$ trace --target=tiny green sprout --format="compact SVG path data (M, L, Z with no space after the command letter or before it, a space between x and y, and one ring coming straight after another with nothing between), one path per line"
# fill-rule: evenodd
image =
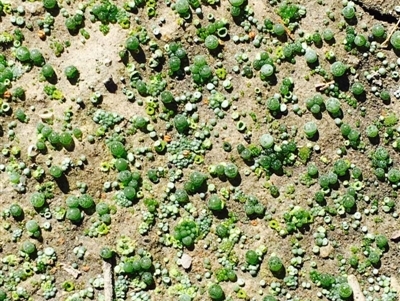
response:
M175 195L175 200L180 204L185 204L189 202L189 197L186 191L182 189L177 189L175 192L174 197Z
M39 50L36 49L32 49L30 52L30 59L36 67L37 66L43 66L45 62L45 60L42 54Z
M279 273L283 268L283 264L280 258L276 256L271 256L268 261L268 266L271 272L275 273Z
M384 37L386 33L386 29L385 28L381 23L376 23L378 24L374 24L371 29L372 35L376 38L382 38Z
M15 99L24 100L25 98L25 89L21 87L17 87L13 89L12 93L12 97Z
M174 55L172 55L169 60L169 67L172 73L177 71L180 70L181 66L181 59L178 57Z
M50 64L46 64L42 66L41 74L48 80L53 78L55 76L55 72L53 68Z
M277 97L270 97L267 101L267 107L270 111L274 113L274 112L278 112L280 109L281 104L280 101Z
M307 48L305 54L305 58L307 63L309 64L313 64L317 62L318 60L318 56L315 50L311 49L312 48Z
M36 245L30 241L25 241L22 245L22 251L29 255L34 254L32 253L36 252Z
M385 102L389 102L391 98L390 93L389 91L384 89L384 91L383 89L380 93L380 98Z
M71 134L67 132L64 132L59 135L59 141L64 148L68 150L69 150L73 149L74 145L74 141Z
M177 0L175 4L175 9L178 14L183 17L189 16L190 14L190 5L188 0Z
M342 204L345 210L349 213L353 211L356 205L355 197L350 194L344 194L342 198Z
M74 128L72 131L73 136L77 139L80 140L82 139L83 134L82 130L78 128Z
M111 248L107 247L102 247L102 249L100 251L100 257L105 260L109 260L110 259L114 256L114 252Z
M9 209L10 211L11 216L18 219L18 218L22 217L24 213L23 214L23 210L22 207L18 204L15 203L11 205Z
M344 18L349 20L355 17L355 9L353 5L348 5L344 7L342 11L342 14Z
M140 45L140 43L137 37L133 36L130 36L126 41L125 45L127 50L132 51L137 51L139 49Z
M256 265L260 262L258 254L253 250L248 250L245 255L246 262L251 265Z
M333 76L335 77L339 77L343 76L346 72L347 70L347 66L343 63L339 61L337 61L332 64L330 69Z
M25 123L29 120L29 119L22 108L18 108L15 112L15 116L20 122Z
M341 298L346 300L352 296L353 292L353 291L351 287L348 283L341 283L338 288L338 291L339 295Z
M43 0L43 5L45 9L54 9L57 5L57 0Z
M126 188L125 186L123 192L125 197L129 200L131 201L135 199L137 195L136 189L133 187L127 186Z
M400 182L400 171L398 169L392 168L388 170L387 177L390 182L394 184L398 184L396 183Z
M34 220L28 220L25 225L26 230L34 237L39 238L40 236L40 228L38 223Z
M229 0L230 4L234 7L239 7L243 5L244 1L245 0Z
M326 102L326 110L330 113L334 115L339 113L341 109L341 105L340 101L336 98L330 97Z
M267 77L271 77L274 74L275 70L274 71L274 66L270 64L265 64L261 67L260 71L260 75L262 80L269 78Z
M30 52L27 47L23 46L20 47L16 49L15 55L18 60L22 62L28 62L30 59Z
M74 66L70 65L71 66L67 66L64 70L64 73L67 79L71 81L74 81L78 79L79 77L79 73L78 69Z
M218 38L214 35L208 35L205 40L205 46L210 50L214 50L219 47L219 42Z
M108 144L108 146L110 150L112 155L117 158L121 158L126 157L126 153L127 154L124 146L121 142L117 141L113 141Z
M211 299L211 300L218 301L222 300L226 297L225 296L224 292L222 288L219 284L212 284L208 289L208 294Z
M229 179L235 179L238 175L239 174L238 167L233 163L228 163L225 165L224 172L225 176Z
M174 102L174 98L172 93L170 91L164 90L165 91L161 92L160 97L161 101L165 104L169 104L173 102Z
M90 195L86 194L83 194L83 195L79 197L79 206L84 209L89 209L94 207L95 205L95 203L93 199Z
M390 39L390 42L394 49L399 50L400 48L400 31L395 31L392 35Z
M362 48L363 47L367 44L367 38L363 35L356 35L354 39L354 44L358 47Z
M365 91L363 84L362 84L359 82L355 82L351 87L351 92L356 96L362 95Z
M187 219L182 219L174 229L174 235L175 239L179 240L184 246L189 247L193 246L194 243L199 234L199 230L197 225L194 221Z
M141 276L141 281L147 285L148 286L150 286L154 284L154 280L153 275L149 272L145 271L147 272L143 272Z
M80 209L75 207L73 208L68 208L66 214L66 218L69 220L73 223L78 223L82 220L82 216L83 217Z
M150 270L153 265L151 258L147 256L143 256L140 260L140 266L142 270Z
M66 203L67 207L72 208L78 208L79 206L79 198L75 196L70 196L66 199Z
M368 126L367 127L365 131L368 138L374 138L378 136L379 132L379 130L377 126L373 124Z
M284 36L286 33L284 25L280 24L281 23L276 23L275 25L274 23L273 30L274 34L278 36Z
M381 256L380 252L371 250L369 253L368 258L368 260L372 263L370 264L377 265L381 262L380 261Z
M35 192L35 193L31 195L30 200L31 203L34 208L38 209L42 208L45 204L46 201L45 196L44 194L39 192Z
M328 42L332 41L334 38L334 34L332 30L328 28L326 29L322 32L323 39Z
M7 297L7 296L6 292L0 289L0 301L4 301L8 300ZM1 9L1 4L0 7Z
M114 167L119 171L123 171L128 169L129 167L129 162L125 159L121 158L117 158L119 159L116 159L114 163Z
M216 226L216 230L215 230L218 237L223 238L228 237L229 233L229 231L228 226L227 228L224 224L220 224Z
M338 159L334 164L334 173L335 173L339 176L344 176L346 175L348 170L350 166L350 163L347 161L342 159Z
M139 260L134 260L136 261L128 261L123 264L123 269L124 273L128 274L132 274L136 272L140 271L140 264Z
M67 29L71 32L76 32L79 27L79 23L75 20L74 16L72 17L70 17L65 20L65 25Z
M209 198L208 203L207 205L210 210L218 212L219 211L223 210L225 205L223 200L217 195L214 194Z
M268 134L264 134L260 137L259 141L261 146L265 149L271 148L274 144L274 139L272 135Z
M388 240L386 236L379 234L381 235L376 235L375 238L376 245L379 249L384 251L388 249L389 245Z
M315 122L314 121L310 121L310 122L305 123L303 128L304 132L309 139L313 138L317 133L318 132L318 128Z
M49 170L50 175L55 178L57 179L62 177L63 173L63 172L62 168L56 165L52 165L50 169Z
M189 123L187 119L184 115L179 114L174 117L174 125L178 133L186 133L189 129Z
M262 301L278 301L274 296L270 295L265 297L264 297Z
M74 290L75 288L75 286L73 282L69 281L65 281L64 283L63 281L62 287L66 292L70 292Z

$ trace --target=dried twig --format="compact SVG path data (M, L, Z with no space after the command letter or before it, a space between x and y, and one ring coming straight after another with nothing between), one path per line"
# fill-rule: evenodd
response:
M112 280L113 282L112 271L112 267L111 263L107 262L108 261L103 261L103 265L102 267L103 271L104 283L104 300L107 301L112 301L113 299L113 285Z
M329 81L331 82L323 83L319 83L315 85L316 90L319 91L323 91L328 88L331 84L336 83L333 81Z
M295 38L289 28L287 27L282 19L272 7L273 6L270 6L270 10L274 12L277 17L276 16L275 20L278 19L278 22L283 26L288 37L293 41L295 41ZM272 21L274 21L273 19Z
M396 30L400 23L400 19L399 19L396 24L391 30L388 36L384 42L382 42L381 46L380 44L380 48L386 48L388 45L389 40L390 42L391 37Z
M348 275L347 279L348 283L352 289L353 291L353 300L356 301L364 301L366 300L364 295L363 294L356 276L352 275Z
M279 20L281 20L280 24L284 26L285 31L289 38L293 41L295 41L295 37L292 34L290 30L284 23L282 19Z
M61 265L62 269L63 269L68 273L72 275L75 279L78 278L81 273L82 272L64 263L59 264Z

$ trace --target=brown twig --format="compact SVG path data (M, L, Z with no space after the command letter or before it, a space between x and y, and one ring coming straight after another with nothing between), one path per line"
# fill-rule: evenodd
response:
M386 48L388 45L389 40L390 42L391 37L396 30L400 23L400 19L399 19L396 24L391 30L388 36L384 42L382 42L381 46L380 44L380 48Z
M290 30L284 23L282 19L280 19L281 23L281 25L283 25L286 32L286 33L291 40L294 41L295 39Z
M295 37L292 34L289 28L287 27L282 19L273 8L274 7L270 6L270 10L278 17L274 18L275 20L278 19L278 22L283 26L288 37L293 41L295 41ZM274 21L273 19L272 21Z

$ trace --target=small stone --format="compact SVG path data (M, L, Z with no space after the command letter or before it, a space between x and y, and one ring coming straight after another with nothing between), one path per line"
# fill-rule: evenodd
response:
M189 255L185 253L183 253L182 257L180 259L180 263L184 269L189 269L191 267L192 261L192 257Z
M390 288L395 291L399 293L400 291L400 285L396 277L395 276L391 276L390 281Z
M83 266L82 269L84 272L88 272L90 269L90 267L88 266Z
M33 15L38 15L43 14L44 10L42 3L36 2L27 2L24 6L26 12Z
M400 230L398 230L394 232L391 237L391 240L398 240L400 237Z
M326 245L328 246L324 246L320 247L320 256L323 258L328 258L331 253L332 253L334 249L332 245L330 244Z

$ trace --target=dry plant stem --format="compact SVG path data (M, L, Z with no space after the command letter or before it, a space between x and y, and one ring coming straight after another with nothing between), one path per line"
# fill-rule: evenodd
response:
M284 27L287 34L289 38L293 41L295 40L294 36L292 35L289 29L283 22L282 20L281 23Z
M291 40L294 41L295 39L288 27L284 24L283 20L278 16L279 22L284 28L286 33ZM272 7L270 5L271 11L274 11Z
M356 301L364 301L366 300L362 292L361 288L357 279L355 275L348 275L347 279L349 284L353 291L353 300Z
M73 268L70 266L64 263L61 263L61 267L67 272L72 275L75 279L77 279L81 273L82 272L78 270Z
M386 48L388 43L391 38L391 37L399 25L400 23L400 19L399 19L396 24L391 30L390 33L384 42L383 41L380 47L382 48Z
M332 84L335 82L333 81L329 81L331 82L323 83L319 83L315 85L315 87L317 91L323 91L327 88Z
M108 261L103 261L103 265L102 267L103 271L104 283L104 301L112 301L113 299L113 292L112 273L112 267L111 263L107 262Z

